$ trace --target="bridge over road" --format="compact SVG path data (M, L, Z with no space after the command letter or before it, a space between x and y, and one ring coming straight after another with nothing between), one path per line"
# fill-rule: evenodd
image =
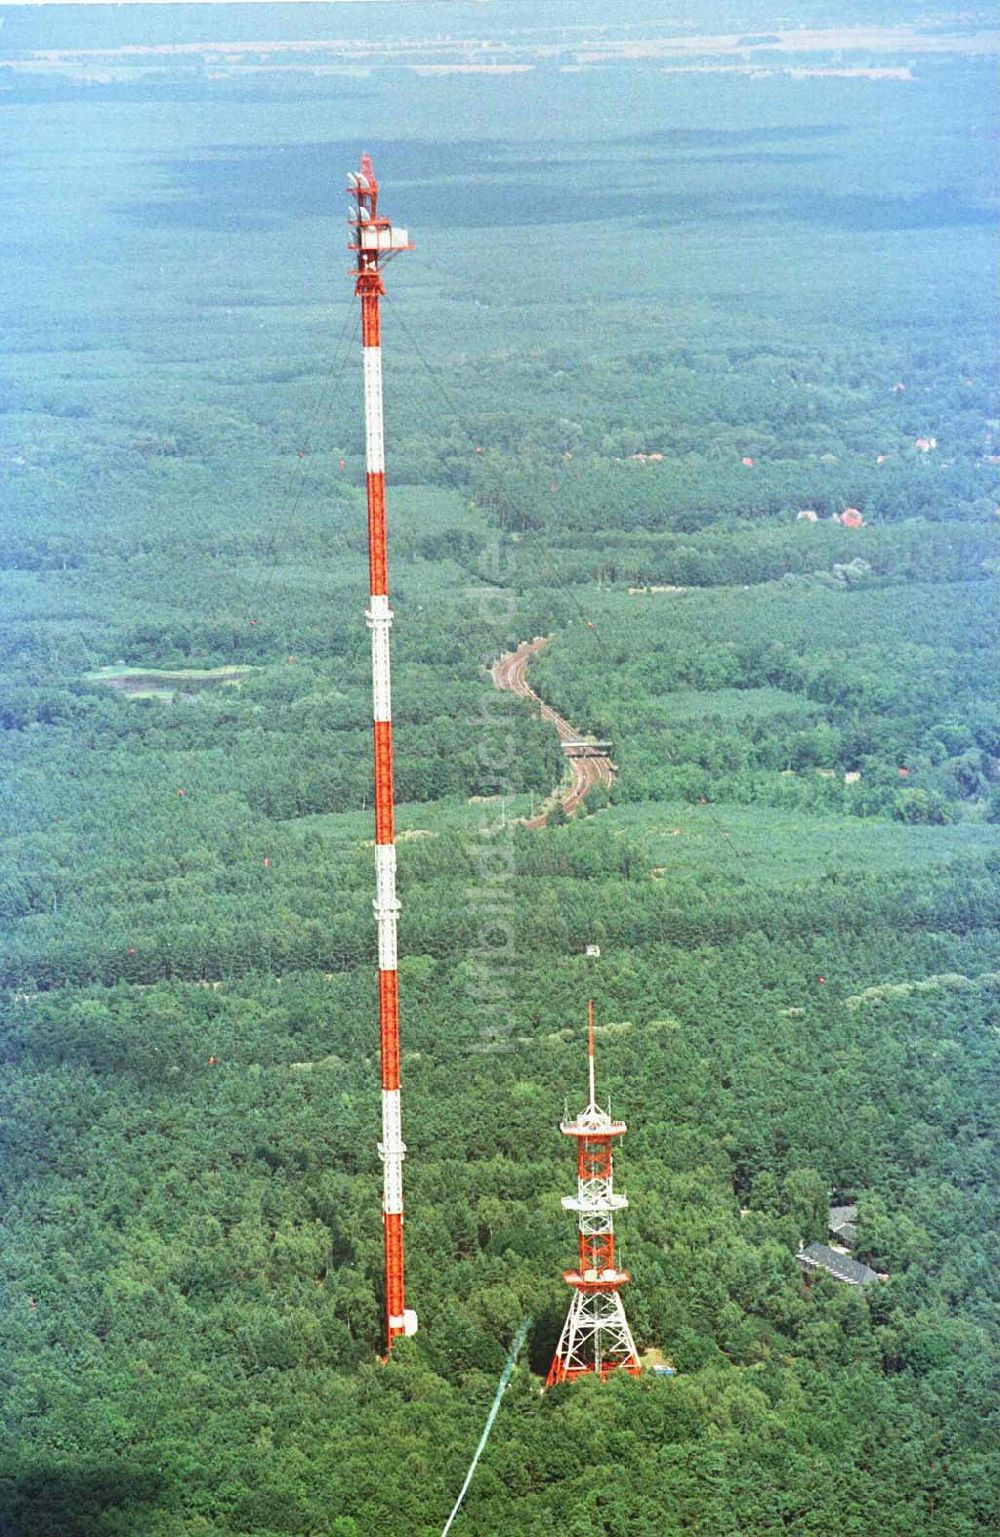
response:
M538 815L526 821L527 826L535 828L545 825L549 808L560 803L567 814L572 814L588 791L600 784L611 787L618 771L610 758L610 743L587 741L580 732L540 698L527 681L528 663L548 642L551 637L536 637L520 644L514 652L505 654L494 663L492 670L493 681L497 687L533 701L538 705L542 719L551 724L558 734L570 768L570 784L555 788L546 808Z

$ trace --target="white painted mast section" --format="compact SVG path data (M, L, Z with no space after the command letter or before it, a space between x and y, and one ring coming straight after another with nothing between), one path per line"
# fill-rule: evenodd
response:
M372 595L366 617L371 635L373 695L373 720L386 722L391 720L391 686L389 633L393 622L393 616L387 595Z
M365 346L363 350L363 367L366 439L366 467L369 473L384 473L384 435L383 412L381 356L381 346Z
M588 1051L589 1109L596 1110L595 1070L594 1017L594 1010L593 999L588 1002Z
M386 1213L401 1214L403 1209L402 1165L406 1150L401 1131L401 1099L400 1090L382 1090L382 1128L383 1140L378 1150L383 1161L383 1209Z
M393 844L377 846L375 852L376 882L376 898L372 900L377 922L379 970L384 971L395 971L397 967L397 939L396 926L400 906L395 889L396 852Z

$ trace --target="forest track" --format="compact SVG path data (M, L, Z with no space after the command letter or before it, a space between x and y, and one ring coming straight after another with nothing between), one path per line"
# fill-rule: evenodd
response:
M551 637L542 636L521 643L515 651L498 658L491 670L495 687L534 701L539 707L541 718L553 726L561 741L580 741L581 733L539 697L527 681L528 661L545 646ZM545 826L551 805L560 803L566 815L572 815L588 792L600 783L611 788L618 772L610 757L600 754L587 757L567 757L571 773L570 787L557 787L550 798L550 804L540 814L525 820L524 825L530 828Z

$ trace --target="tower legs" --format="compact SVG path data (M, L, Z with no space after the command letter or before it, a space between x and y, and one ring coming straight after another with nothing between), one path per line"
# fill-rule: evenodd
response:
M574 1292L556 1351L546 1381L546 1388L591 1373L597 1373L603 1381L614 1371L621 1370L638 1377L641 1370L635 1345L626 1317L622 1299L617 1289L602 1290L580 1290Z

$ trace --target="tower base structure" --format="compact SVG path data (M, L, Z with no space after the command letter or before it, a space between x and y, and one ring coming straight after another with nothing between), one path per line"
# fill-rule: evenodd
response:
M586 1374L597 1374L602 1381L616 1371L623 1371L632 1376L640 1376L641 1368L636 1348L617 1286L629 1278L625 1272L610 1272L589 1283L576 1273L570 1272L565 1276L575 1290L546 1382L546 1388L566 1382L571 1382Z

